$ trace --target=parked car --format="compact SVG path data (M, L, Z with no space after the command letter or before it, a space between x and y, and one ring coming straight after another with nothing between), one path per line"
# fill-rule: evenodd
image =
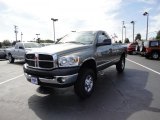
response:
M11 48L6 50L7 55L10 63L14 63L14 60L17 59L25 60L25 55L27 52L39 47L41 47L41 45L37 43L31 42L17 42L14 47Z
M26 54L26 62L23 67L25 76L28 81L34 84L39 85L43 87L66 87L74 85L74 89L76 94L81 98L85 98L91 95L95 87L97 75L97 73L102 71L112 65L116 65L116 70L120 73L122 73L125 67L126 49L122 45L118 44L113 45L109 36L105 31L87 31L83 32L75 32L68 35L55 44L31 51Z
M5 49L2 49L1 47L0 52L0 59L6 59L6 56Z
M160 55L160 41L158 40L151 40L149 41L145 41L144 44L144 54L146 58L159 59Z
M136 46L139 44L136 42L131 42L133 43L129 43L127 47L127 53L130 54L135 54L136 52Z

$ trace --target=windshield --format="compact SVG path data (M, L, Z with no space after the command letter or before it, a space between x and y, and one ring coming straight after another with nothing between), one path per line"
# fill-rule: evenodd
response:
M27 48L36 48L41 47L40 44L36 43L24 43L24 47Z
M148 47L149 46L149 42L147 41L145 41L144 44L145 47Z
M91 31L86 31L88 32L75 32L67 35L58 42L59 43L69 43L84 44L93 44L95 37L95 32Z

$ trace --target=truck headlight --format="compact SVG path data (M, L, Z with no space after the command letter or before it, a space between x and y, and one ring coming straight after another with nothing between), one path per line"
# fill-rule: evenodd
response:
M79 64L79 57L77 56L64 56L62 57L61 57L58 59L59 67L72 67L80 65Z

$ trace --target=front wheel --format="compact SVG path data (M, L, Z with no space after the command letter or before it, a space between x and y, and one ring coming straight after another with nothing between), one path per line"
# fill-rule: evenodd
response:
M95 82L96 78L95 73L92 69L87 68L83 68L80 72L78 76L78 78L74 86L75 93L81 98L86 98L91 95L93 91L95 86Z
M155 60L159 58L159 56L158 52L152 52L152 59L156 59Z
M14 63L14 59L11 54L8 55L9 63Z
M118 63L116 65L117 72L122 73L124 71L125 67L125 56L122 56Z

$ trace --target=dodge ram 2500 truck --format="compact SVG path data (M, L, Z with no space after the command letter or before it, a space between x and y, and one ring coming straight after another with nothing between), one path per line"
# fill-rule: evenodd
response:
M15 58L16 59L19 59L24 60L25 58L25 54L29 51L30 51L35 48L40 47L41 47L38 43L30 42L17 42L14 47L13 47L10 49L6 50L7 58L9 59L9 63L14 63Z
M25 75L28 81L34 84L39 85L43 87L65 87L69 86L74 85L74 89L76 94L80 97L85 98L91 95L94 90L98 72L103 70L112 65L116 65L116 68L119 73L123 72L125 67L126 48L125 48L120 45L116 45L112 44L111 39L105 31L85 31L81 32L75 32L67 35L59 41L54 45L49 46L37 49L27 53L26 56L26 62L23 67Z

